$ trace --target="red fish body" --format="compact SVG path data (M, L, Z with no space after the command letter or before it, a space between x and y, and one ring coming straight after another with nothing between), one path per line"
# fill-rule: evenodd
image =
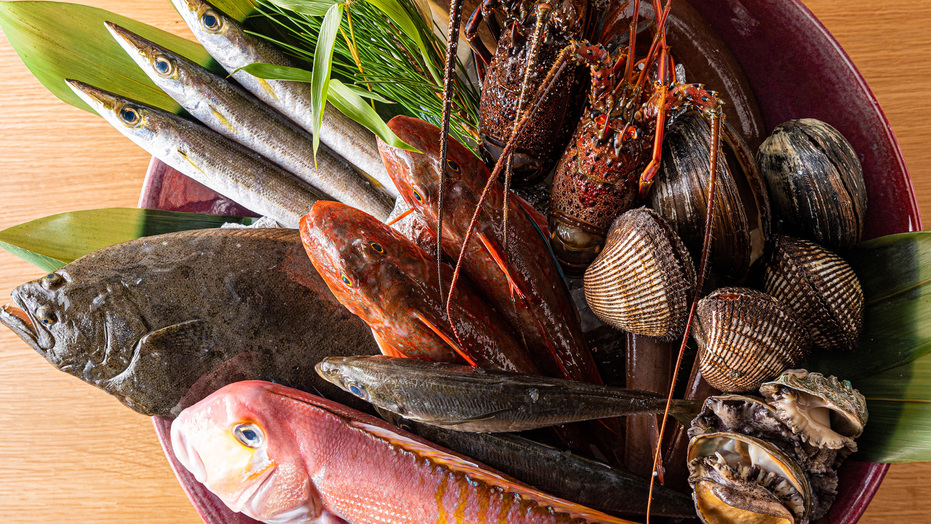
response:
M369 324L384 354L440 361L465 363L496 369L533 373L536 369L526 356L520 342L506 325L496 321L497 316L488 305L467 283L456 290L452 313L455 330L451 329L443 304L440 300L435 266L429 254L399 233L364 212L336 202L318 201L300 223L301 239L313 264L337 299L346 307ZM452 268L446 267L445 279L452 279Z
M504 238L503 224L504 187L495 182L478 218L473 236L466 248L463 270L468 278L526 339L536 364L548 375L594 383L601 381L578 321L576 309L547 243L525 209L512 198L508 206L508 242ZM439 195L439 128L420 120L399 115L389 122L389 127L403 140L421 152L412 152L391 147L379 141L379 148L388 171L405 201L424 216L432 230L436 230ZM482 190L490 176L488 169L480 160L454 140L450 140L446 173L443 226L443 251L457 260Z
M420 438L397 429L380 420L309 394L267 382L251 381L228 385L185 411L173 422L171 433L172 446L182 464L233 509L260 520L329 523L344 519L357 524L408 524L474 522L518 524L623 524L629 522L547 495L462 456L436 446Z

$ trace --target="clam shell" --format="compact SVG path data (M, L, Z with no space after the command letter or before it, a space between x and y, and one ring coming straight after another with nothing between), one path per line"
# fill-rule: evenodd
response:
M698 360L701 374L710 385L723 391L737 392L756 389L765 381L774 378L785 370L798 364L806 355L809 343L807 332L799 326L792 312L776 299L759 291L743 288L721 288L700 301L696 311L696 325L693 335L699 346Z
M798 523L807 522L812 508L811 487L807 477L798 464L779 449L764 440L734 432L722 432L699 435L690 440L688 453L689 483L694 488L693 497L698 515L705 523L744 522L758 522L757 518L768 516L763 522Z
M865 398L847 381L841 381L832 376L826 377L819 373L802 370L788 370L775 380L761 385L760 391L784 422L805 441L822 448L838 449L846 447L851 451L856 451L857 447L854 441L862 432L868 417Z
M775 239L772 256L765 267L764 276L764 290L783 302L803 321L812 338L813 345L831 350L852 350L856 348L862 325L864 301L863 291L853 269L840 257L828 250L809 241L778 235Z
M622 330L641 335L666 338L676 337L684 331L690 297L695 285L695 270L689 253L677 235L656 212L645 207L626 212L616 219L610 227L604 249L587 269L584 276L584 290L587 303L594 313L605 322Z
M777 127L761 146L757 156L760 171L769 189L773 213L782 221L785 231L798 236L811 239L822 245L838 248L854 246L859 240L863 230L867 204L867 195L861 165L852 147L838 131L827 123L814 119L789 120Z
M766 241L770 233L770 215L767 191L748 148L726 123L722 133L722 154L718 154L718 169L713 238L711 250L711 267L716 273L735 279L744 278L751 264L763 255ZM702 248L706 210L710 160L710 126L698 113L688 112L679 116L667 130L663 142L662 172L658 174L650 195L650 206L666 219L696 257Z

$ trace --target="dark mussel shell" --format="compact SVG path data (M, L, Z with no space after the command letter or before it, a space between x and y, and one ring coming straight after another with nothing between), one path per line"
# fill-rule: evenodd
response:
M763 255L770 232L770 216L768 199L764 185L746 145L726 122L722 127L722 154L718 154L718 166L713 239L711 247L711 268L715 273L736 280L746 276L751 265ZM664 137L662 170L652 188L650 206L667 220L696 258L702 248L707 201L710 166L711 136L709 123L697 112L687 112L677 117Z
M696 274L690 255L681 240L663 219L654 211L647 208L638 208L627 212L616 219L610 227L604 249L587 269L584 278L584 289L587 303L594 313L606 323L630 333L655 337L672 338L681 335L685 328L689 302L695 286Z
M693 335L699 347L698 359L700 371L704 379L712 386L723 391L738 392L757 389L763 382L773 379L785 370L796 366L806 356L809 346L808 333L798 323L793 313L778 300L762 292L745 288L722 288L713 292L698 303L696 313L696 323Z
M854 150L840 132L828 124L817 119L799 119L788 121L776 127L760 148L758 155L759 168L768 186L774 212L786 233L813 240L822 245L834 248L848 248L859 242L863 231L867 204L867 197L862 168Z
M864 295L857 276L846 261L832 252L810 241L777 235L773 244L773 252L764 269L764 290L786 304L805 325L812 338L813 345L830 350L853 350L857 346L863 318Z

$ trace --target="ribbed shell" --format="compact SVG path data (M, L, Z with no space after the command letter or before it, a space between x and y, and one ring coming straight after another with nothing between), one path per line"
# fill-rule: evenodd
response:
M773 297L759 291L743 288L721 288L700 301L696 313L696 327L693 335L699 346L699 363L701 374L710 385L723 391L736 392L756 389L765 381L774 378L786 369L797 365L806 355L809 344L807 332L799 326L790 310Z
M676 234L654 210L640 208L623 213L610 227L604 249L587 269L584 278L584 290L587 303L594 313L605 322L615 327L635 334L666 338L677 337L684 330L690 297L695 285L695 271L689 252Z
M863 230L867 204L867 197L862 168L855 152L841 133L827 123L814 119L789 120L778 126L761 146L757 156L760 171L768 187L774 214L783 221L786 232L809 239L830 247L849 247L858 243Z
M735 279L743 278L752 264L763 255L765 242L770 234L770 213L766 187L756 168L752 155L736 134L726 126L722 131L722 146L718 161L713 240L711 250L711 269L717 273ZM702 248L707 203L711 139L709 125L699 114L690 112L677 117L664 136L662 172L657 176L650 195L650 206L666 219L696 257Z
M778 235L775 241L771 260L767 263L764 275L764 290L786 304L809 331L814 346L832 350L852 350L856 348L862 325L864 297L859 281L853 270L842 258L822 247L809 241Z

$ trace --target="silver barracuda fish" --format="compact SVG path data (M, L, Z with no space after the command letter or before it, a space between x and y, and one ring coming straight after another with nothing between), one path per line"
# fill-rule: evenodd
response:
M324 193L346 204L366 212L383 221L391 214L393 203L388 194L351 169L342 159L334 158L326 149L318 152L315 163L312 147L312 136L299 126L250 94L236 84L165 48L115 24L106 21L106 26L115 39L156 85L175 100L188 112L211 129L255 151L286 169Z
M294 121L309 132L313 131L310 83L261 79L238 69L253 63L264 63L294 67L295 63L271 43L247 33L239 23L204 0L170 0L197 39L217 62L230 73L232 77L250 92ZM384 187L396 199L399 195L381 160L374 135L362 126L328 105L324 108L320 140L336 153Z
M375 354L379 350L365 323L344 309L328 289L304 253L297 229L206 229L147 237L103 248L81 258L40 279L23 284L10 293L14 305L0 307L0 321L56 367L115 396L130 408L143 414L171 417L227 383L249 379L269 380L313 392L364 410L368 405L317 376L312 367L326 355Z
M119 131L145 150L171 167L255 212L271 217L285 227L296 228L301 217L308 212L316 200L332 200L295 176L250 150L197 123L75 80L66 80L71 89Z
M453 364L383 356L365 357L327 357L316 366L317 372L325 379L378 407L418 422L469 432L506 432L521 431L581 421L635 414L662 413L666 406L666 397L654 393L603 386L538 376L475 368ZM669 414L688 424L701 408L701 402L674 400Z

